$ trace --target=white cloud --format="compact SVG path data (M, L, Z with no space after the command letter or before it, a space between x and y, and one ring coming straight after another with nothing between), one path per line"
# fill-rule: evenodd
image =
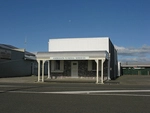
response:
M146 45L142 45L144 46L138 48L132 47L124 48L126 47L120 47L116 45L115 44L115 48L116 48L118 53L118 57L119 61L124 62L128 62L126 61L131 62L150 62L150 46Z

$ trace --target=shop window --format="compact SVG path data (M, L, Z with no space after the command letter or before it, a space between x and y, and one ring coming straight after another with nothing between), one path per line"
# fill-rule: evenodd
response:
M51 61L51 72L63 72L64 70L64 61L58 60L53 61L55 60Z
M96 71L97 69L97 65L95 61L96 60L89 60L88 63L88 71ZM99 61L99 72L101 69L101 61Z
M92 61L92 70L96 70L96 62L94 61Z
M55 67L54 70L60 70L60 60L56 60L54 64Z

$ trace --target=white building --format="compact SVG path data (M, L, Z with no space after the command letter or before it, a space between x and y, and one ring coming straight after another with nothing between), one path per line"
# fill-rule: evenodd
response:
M108 37L92 37L90 38L71 38L51 39L49 41L49 51L47 52L38 52L37 54L38 68L38 81L40 81L41 79L40 74L41 72L40 67L42 64L42 81L44 82L44 75L45 71L44 66L45 62L48 61L48 78L50 78L50 76L58 76L79 77L95 77L96 79L96 83L99 83L100 80L102 84L105 76L109 79L114 79L117 77L118 69L117 64L118 66L117 53L117 52L112 43Z

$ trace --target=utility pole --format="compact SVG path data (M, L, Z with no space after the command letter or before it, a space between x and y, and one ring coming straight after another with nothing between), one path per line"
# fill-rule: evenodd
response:
M25 44L25 51L27 48L27 38L25 36L24 46Z

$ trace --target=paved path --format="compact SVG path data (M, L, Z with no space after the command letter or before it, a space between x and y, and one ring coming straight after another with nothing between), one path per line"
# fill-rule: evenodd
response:
M128 85L150 85L150 76L146 76L132 75L123 75L125 76L121 76L115 80L107 81L105 81L105 84L113 84ZM88 78L60 78L54 79L56 78L51 79L47 79L47 76L45 76L45 83L95 83L95 81L96 81L94 77ZM0 83L37 83L37 76L29 76L27 77L20 77L4 78L0 78Z

